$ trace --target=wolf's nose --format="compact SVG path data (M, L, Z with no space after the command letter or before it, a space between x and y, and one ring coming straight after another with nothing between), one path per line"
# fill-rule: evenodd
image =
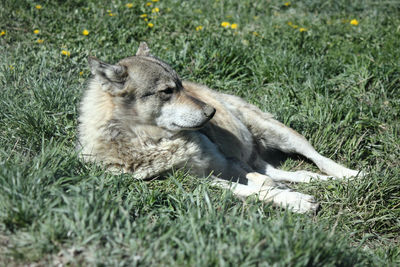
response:
M206 117L211 119L214 115L216 111L216 109L211 106L207 105L203 108L203 111Z

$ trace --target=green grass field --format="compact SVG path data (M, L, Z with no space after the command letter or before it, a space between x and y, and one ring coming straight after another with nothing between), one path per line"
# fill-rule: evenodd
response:
M232 266L395 266L400 264L400 3L394 0L381 1L367 0L292 1L287 3L278 0L188 1L167 0L151 1L52 1L5 0L1 5L0 20L0 266L20 266L30 264L37 266L64 264L71 266L189 265L202 266L223 265ZM75 151L78 104L90 73L86 60L89 54L112 63L135 53L140 41L147 41L154 54L170 63L183 78L205 84L217 90L241 96L306 136L321 153L349 167L366 171L368 175L361 179L290 185L297 190L314 195L321 204L321 211L315 216L292 214L251 198L243 201L228 192L211 187L207 181L186 175L182 169L163 179L147 182L138 181L129 175L111 175L98 166L87 164L80 160ZM281 167L288 170L304 169L317 170L315 166L305 161L287 160Z

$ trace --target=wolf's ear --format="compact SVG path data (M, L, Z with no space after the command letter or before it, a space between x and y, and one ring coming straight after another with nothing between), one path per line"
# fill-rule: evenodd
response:
M141 42L138 49L136 53L136 56L150 56L150 50L146 42Z
M125 82L127 77L127 71L126 67L119 65L114 65L103 62L94 57L89 57L88 60L91 70L92 75L101 82L102 88L103 90L108 92L113 95L120 93L124 87Z

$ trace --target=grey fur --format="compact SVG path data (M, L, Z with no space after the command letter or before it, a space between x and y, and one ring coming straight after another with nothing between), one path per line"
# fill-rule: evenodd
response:
M102 62L94 58L89 59L93 76L81 103L79 122L79 140L82 146L81 153L86 160L99 162L111 169L131 173L139 179L147 179L157 177L170 170L185 167L197 176L207 177L211 173L216 185L232 189L236 195L246 196L256 193L261 200L271 201L278 206L287 207L296 212L306 212L315 211L318 205L312 196L277 188L275 181L307 182L311 179L343 178L358 175L357 171L350 170L317 153L303 136L273 119L271 115L263 112L254 106L237 97L216 92L202 85L181 81L177 73L166 63L151 55L147 44L141 43L136 56L126 58L114 65ZM276 169L266 161L271 148L280 150L287 153L298 153L315 162L319 168L330 176L301 171L295 172L287 172ZM225 181L240 181L234 186Z

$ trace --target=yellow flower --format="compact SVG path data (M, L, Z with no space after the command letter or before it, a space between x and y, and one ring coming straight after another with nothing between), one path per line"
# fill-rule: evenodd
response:
M291 2L286 2L283 4L287 7L291 5Z
M303 32L307 31L307 29L302 27L298 29L300 30L298 31Z
M360 23L355 19L354 19L350 21L350 24L356 26Z
M152 0L152 2L158 2L160 0Z
M39 34L40 30L36 29L32 32L35 34Z
M230 23L228 22L222 22L221 25L222 27L226 28L230 26Z
M151 6L153 4L151 2L147 2L146 5L147 6Z
M141 18L143 18L147 17L147 14L144 14L140 15Z
M115 15L112 13L107 14L112 17L113 16Z
M7 32L3 30L0 32L0 36L4 36L6 33Z
M85 73L82 71L80 72L79 73L80 77L81 76Z
M37 42L38 43L40 44L44 42L44 40L42 39L38 39Z
M159 8L155 7L157 8L153 8L152 11L152 13L158 13L159 12Z
M86 36L89 35L89 31L85 29L82 31L82 34Z
M237 29L238 25L239 24L231 24L231 28L233 29Z
M203 29L203 26L197 26L196 29L196 31L199 31Z
M133 6L133 4L131 3L127 3L125 6L128 8L132 8Z
M111 10L106 10L106 12L111 13L113 11Z
M70 52L65 50L63 50L62 49L61 54L66 56L70 56Z
M295 29L298 28L298 25L293 24L290 20L287 24L291 27Z
M9 68L12 70L14 70L14 66L10 65L9 64Z
M41 9L43 7L40 5L36 5L35 8L37 9Z
M144 21L147 22L149 20L146 18L144 18Z
M154 25L153 23L148 23L148 25L147 23L148 27L152 28Z
M254 31L252 34L255 36L259 36L259 33L258 33Z

